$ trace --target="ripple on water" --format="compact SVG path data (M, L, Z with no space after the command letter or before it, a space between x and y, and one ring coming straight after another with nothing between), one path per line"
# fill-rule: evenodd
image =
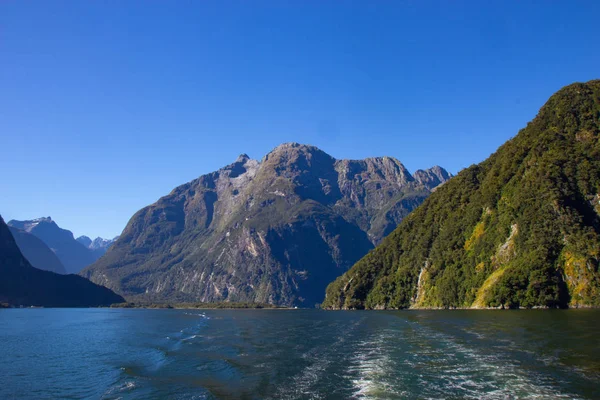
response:
M485 348L471 346L462 342L454 336L439 332L426 326L422 323L414 325L414 336L408 339L409 343L416 345L412 362L414 368L424 372L419 376L419 384L423 389L424 395L434 397L454 395L464 398L504 399L509 398L576 398L571 393L563 393L554 385L551 378L522 368L519 361L510 358L510 354L501 352L494 353L487 353ZM424 338L431 345L426 345L423 352L418 351Z
M247 398L252 399L391 399L396 398L511 399L600 398L599 338L593 333L600 331L600 313L592 311L588 314L573 312L542 313L392 312L246 311L209 310L205 313L192 310L54 310L0 311L0 359L0 375L5 378L0 386L0 399L14 398L197 399ZM32 315L20 326L13 314L23 318Z
M114 399L120 399L125 395L135 390L138 386L134 378L130 377L121 377L117 382L106 390L102 397L102 398L107 400ZM125 372L126 368L124 367L120 369Z
M360 319L349 326L339 329L333 330L329 338L334 338L333 343L328 341L312 348L308 351L300 355L299 360L304 367L291 377L291 381L280 385L274 397L276 399L295 399L300 398L321 399L331 397L319 384L328 378L327 373L333 362L339 362L338 358L347 352L349 344L349 339L361 324L364 319Z

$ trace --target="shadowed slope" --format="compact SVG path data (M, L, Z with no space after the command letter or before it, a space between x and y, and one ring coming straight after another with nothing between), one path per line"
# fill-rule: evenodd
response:
M63 274L67 273L64 267L56 255L42 240L27 232L13 227L9 227L10 231L14 238L21 252L30 263L34 267L38 269Z
M31 266L29 262L25 259L17 246L15 240L4 221L0 216L0 302L15 305L55 307L86 307L105 306L125 301L122 297L117 295L105 287L99 286L77 275L60 275L52 272L39 270Z

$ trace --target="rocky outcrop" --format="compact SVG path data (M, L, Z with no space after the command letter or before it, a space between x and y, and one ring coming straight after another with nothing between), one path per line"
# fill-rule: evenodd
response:
M346 270L391 231L406 215L429 195L431 189L414 178L398 160L388 157L359 160L337 160L314 146L287 143L276 148L259 161L242 154L234 163L176 188L168 195L135 214L119 238L99 261L82 271L83 275L130 298L154 301L250 301L284 305L313 306L321 301L326 284Z

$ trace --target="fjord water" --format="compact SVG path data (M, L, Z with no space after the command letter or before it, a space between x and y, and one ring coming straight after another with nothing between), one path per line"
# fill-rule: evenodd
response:
M465 398L600 398L600 310L462 311L410 311L330 312L315 310L152 310L130 309L0 309L0 399L11 398L210 399Z

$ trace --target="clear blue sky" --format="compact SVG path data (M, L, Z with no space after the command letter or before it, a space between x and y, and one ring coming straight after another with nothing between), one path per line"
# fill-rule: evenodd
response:
M174 187L231 162L242 152L259 159L279 143L293 141L316 145L339 159L387 155L397 157L412 171L438 164L454 173L485 158L527 123L551 94L566 84L600 78L600 2L594 1L471 1L353 1L39 1L4 1L0 3L0 130L3 162L0 171L0 212L7 220L50 216L77 235L112 237L120 232L134 212L169 192Z

